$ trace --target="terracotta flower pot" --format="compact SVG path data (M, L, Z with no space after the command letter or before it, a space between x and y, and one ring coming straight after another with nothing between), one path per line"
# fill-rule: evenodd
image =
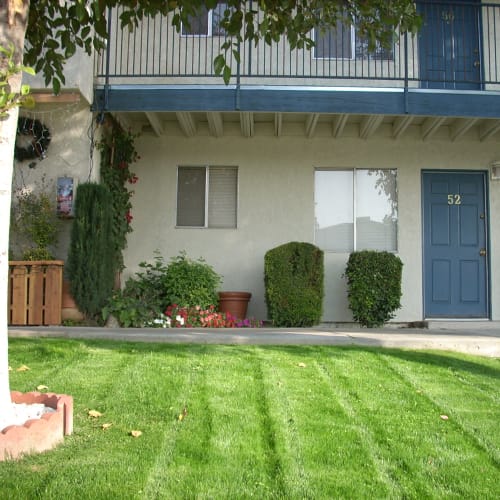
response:
M84 319L84 316L79 309L71 293L70 288L70 282L64 279L62 289L62 312L61 312L63 320L69 320L80 321Z
M251 298L251 293L238 291L229 291L227 292L219 292L219 311L225 313L229 313L238 320L246 319L248 304Z

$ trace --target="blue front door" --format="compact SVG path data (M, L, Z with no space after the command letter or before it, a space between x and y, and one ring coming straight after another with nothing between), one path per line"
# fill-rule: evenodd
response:
M481 172L424 172L423 177L423 219L424 285L424 314L426 318L488 318L488 293L487 218L485 194L486 175Z
M420 77L422 87L436 89L480 89L480 68L481 58L480 47L480 3L468 0L432 0L424 2L417 2L417 8L423 19L423 24L418 36L418 50Z

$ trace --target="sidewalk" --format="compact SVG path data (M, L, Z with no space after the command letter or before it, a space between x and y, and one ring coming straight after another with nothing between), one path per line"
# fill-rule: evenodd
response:
M493 323L482 325L471 322L450 326L444 323L430 328L407 328L391 326L379 329L369 329L352 326L338 327L321 326L308 328L208 329L173 328L169 329L141 329L81 327L9 327L9 337L48 337L78 339L99 339L140 342L221 344L286 345L341 345L376 346L392 348L446 350L491 357L500 357L500 325Z

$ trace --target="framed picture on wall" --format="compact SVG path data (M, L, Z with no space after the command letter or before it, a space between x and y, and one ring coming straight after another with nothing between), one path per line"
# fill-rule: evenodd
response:
M76 183L74 178L70 177L58 177L57 180L57 216L64 218L70 218L74 216L74 196L76 189Z

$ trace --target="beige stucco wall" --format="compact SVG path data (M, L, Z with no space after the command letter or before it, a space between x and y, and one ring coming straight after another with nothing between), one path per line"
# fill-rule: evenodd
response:
M92 102L93 97L94 71L94 56L89 56L83 49L78 48L75 54L65 63L64 68L65 83L61 87L62 91L77 90L88 102ZM41 90L52 90L51 84L47 87L45 84L45 79L42 74L38 74L31 76L27 74L23 74L23 83L28 84L34 92Z
M124 278L137 270L139 261L151 260L157 248L167 260L184 249L191 258L202 257L224 276L223 290L249 290L253 295L248 315L266 319L263 274L264 253L272 247L290 241L314 241L314 167L398 168L399 218L399 255L404 263L402 308L395 321L414 321L422 319L421 184L421 169L475 169L486 170L491 162L499 157L497 143L486 141L482 143L473 135L453 143L445 136L422 142L417 129L409 130L403 139L393 140L383 130L379 136L366 140L350 137L334 140L328 130L318 129L317 138L309 139L300 134L276 138L257 126L255 138L243 138L236 129L224 138L203 137L187 138L174 131L163 137L143 136L135 142L142 159L134 168L140 180L134 187L133 228L125 255L127 269ZM239 212L237 229L175 229L176 203L176 169L178 165L237 165L239 169ZM325 257L326 287L323 321L342 322L352 320L347 305L345 282L342 276L348 255L327 253ZM500 319L500 256L500 229L492 217L491 229L492 291L493 319ZM500 181L491 181L490 186L491 215L500 212Z
M95 120L89 110L89 103L82 97L80 102L69 104L63 103L39 105L33 110L21 110L20 115L36 119L43 123L50 131L51 139L46 158L41 160L14 161L13 186L13 194L19 189L24 189L38 191L43 189L53 197L55 204L56 196L56 183L58 177L73 177L77 184L88 180L97 181L99 172L99 153L95 150L92 160L90 156L92 136L97 140L99 133L99 129L95 127ZM61 231L58 245L53 249L55 257L66 260L71 224L71 220L61 220ZM15 235L11 235L11 244L15 247Z

